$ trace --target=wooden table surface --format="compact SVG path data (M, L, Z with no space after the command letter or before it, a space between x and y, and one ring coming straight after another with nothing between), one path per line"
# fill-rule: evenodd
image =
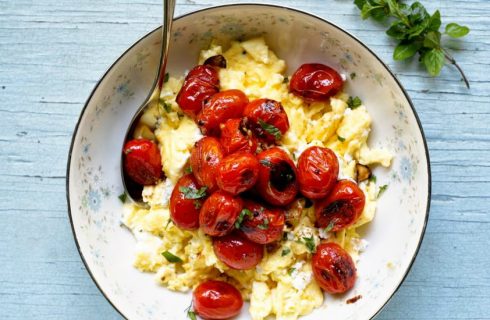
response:
M161 23L161 0L0 0L0 195L0 319L122 319L96 288L84 267L77 252L69 224L65 194L65 175L67 155L73 129L86 99L97 81L117 57L136 40ZM471 90L466 90L454 68L445 68L440 78L429 78L416 63L395 63L391 57L393 46L380 25L362 20L351 0L269 1L314 13L330 20L356 35L386 61L398 76L412 98L422 122L429 143L433 182L432 206L426 235L418 257L407 279L378 319L490 319L490 214L490 81L490 0L422 0L430 11L440 8L444 22L457 22L471 27L471 34L462 41L450 42L454 55L471 80ZM230 3L223 0L179 0L175 13L180 14L209 6Z

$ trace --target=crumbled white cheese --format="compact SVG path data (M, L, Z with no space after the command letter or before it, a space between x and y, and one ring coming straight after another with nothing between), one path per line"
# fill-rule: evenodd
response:
M340 74L340 75L343 81L346 81L347 79L346 75L343 73Z

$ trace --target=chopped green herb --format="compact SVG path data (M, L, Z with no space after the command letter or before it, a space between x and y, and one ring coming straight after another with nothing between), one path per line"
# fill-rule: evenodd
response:
M264 130L268 133L274 136L275 140L279 140L282 138L282 134L280 130L276 127L260 119L258 121L259 124L262 128Z
M172 106L163 99L161 97L159 100L160 113L163 114L163 110L166 112L167 113L169 113L173 111ZM161 107L163 107L163 109L162 111Z
M167 230L167 229L170 224L171 223L172 223L174 222L170 219L169 219L165 227L165 230Z
M296 155L293 151L292 156L293 160L297 160Z
M169 72L165 73L164 78L164 83L168 82L169 78L169 73L167 73Z
M185 174L189 174L192 173L192 168L193 167L189 166L185 168L184 171Z
M235 228L238 229L240 228L243 221L245 217L245 216L252 217L253 217L253 213L248 209L244 208L240 213L240 214L235 223Z
M373 173L369 179L368 178L369 182L371 182L376 183L377 179L375 175Z
M269 227L269 219L266 217L265 217L262 224L258 225L258 228L262 230L267 230Z
M202 206L202 204L200 200L196 200L195 199L194 204L195 209L200 209Z
M323 230L326 232L330 232L333 228L335 225L333 221L331 221L328 226Z
M179 191L183 193L185 199L200 199L205 197L206 195L206 193L207 187L201 187L200 189L196 189L191 187L187 187L181 186L180 188L179 186Z
M260 163L261 164L267 167L272 167L272 163L268 160L266 159L261 160L259 161Z
M125 193L123 193L118 196L119 200L123 203L125 203L127 199L127 194Z
M387 189L388 187L388 185L382 185L384 186L380 186L379 189L377 196L378 199Z
M289 81L288 77L284 77L283 82L283 83L287 84Z
M192 320L197 320L197 319L196 315L194 311L188 310L187 313L187 317Z
M354 98L350 96L347 102L348 108L353 109L355 109L362 105L362 101L361 100L358 96L354 97Z
M340 136L337 136L337 137L340 142L344 142L345 140L345 138Z
M308 250L312 253L316 252L316 247L315 242L313 236L309 236L311 237L303 237L304 243Z
M291 276L294 272L296 269L294 268L290 268L288 271L288 275L290 275Z
M356 74L357 73L353 72L350 74L350 77L353 81L356 77Z
M161 253L165 258L168 262L173 263L181 263L183 262L181 258L178 257L168 251L165 251Z
M291 251L291 249L286 247L286 248L283 249L281 253L281 256L285 256L289 254Z

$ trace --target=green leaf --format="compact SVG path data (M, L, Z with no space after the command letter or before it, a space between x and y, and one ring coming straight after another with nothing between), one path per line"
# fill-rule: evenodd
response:
M430 75L434 76L438 76L445 62L445 57L443 51L440 49L435 48L428 51L424 53L421 59L427 70Z
M173 263L182 263L183 261L183 260L173 254L168 251L165 251L161 253L165 258L168 262Z
M386 32L387 35L393 38L400 40L407 38L407 28L405 24L403 22L399 21L395 21Z
M179 186L179 191L183 193L185 199L200 199L206 197L206 193L207 187L201 187L200 189L192 188L194 187L189 187L181 186L180 188Z
M235 227L236 229L240 229L242 223L246 215L247 216L251 218L253 217L253 213L248 209L244 208L240 213L239 216L236 221L235 223Z
M380 20L380 13L384 13L384 10L382 6L375 6L371 5L368 1L363 6L361 10L361 15L362 19L366 19L370 17L371 17L377 20Z
M281 256L285 256L289 254L291 251L291 249L287 247L283 249L281 253Z
M418 51L419 47L417 44L413 43L399 43L395 48L393 55L394 60L404 60L409 58L415 55L416 52Z
M387 189L388 187L388 185L382 185L384 186L380 186L379 189L377 196L378 199Z
M188 310L187 313L187 317L191 320L197 320L197 319L196 315L194 311Z
M273 136L274 136L275 140L279 140L282 138L282 134L280 130L276 127L273 125L269 124L266 122L260 119L259 118L258 122L262 129Z
M428 30L433 31L439 31L439 29L441 25L441 16L439 10L436 10L429 20Z
M440 32L436 31L429 31L426 35L423 43L424 47L431 48L439 48L440 46L440 42L441 36Z
M398 3L396 0L386 0L386 2L391 13L395 13L398 12L399 8Z
M345 140L345 138L340 136L337 136L337 137L340 142L344 142Z
M468 27L459 25L460 24L455 23L451 23L447 25L446 24L445 33L451 37L456 38L463 37L467 35L470 31L470 29Z
M408 35L408 39L412 39L420 35L425 32L428 26L429 26L430 20L429 18L426 19L422 21L423 22L418 23L407 31Z
M316 247L315 242L313 236L309 237L303 237L303 238L305 245L310 252L312 253L316 252Z
M355 109L362 105L362 100L357 96L353 98L354 97L350 96L347 101L347 104L348 108L353 109Z
M362 9L364 5L367 1L368 0L355 0L354 3L359 9L359 10L363 10Z
M428 13L425 8L420 2L416 1L410 7L410 13L408 16L409 22L410 20L411 25L416 25L421 23L425 20L431 19Z
M123 193L118 196L119 200L123 203L125 203L127 199L127 194L125 193Z
M265 217L262 223L263 224L258 225L258 228L262 230L266 230L269 229L269 219L266 217Z

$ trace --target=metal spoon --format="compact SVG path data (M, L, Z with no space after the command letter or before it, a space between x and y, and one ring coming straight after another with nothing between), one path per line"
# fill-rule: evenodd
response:
M151 91L143 103L137 111L130 124L125 136L124 143L129 140L130 140L137 124L146 109L159 102L160 93L164 82L166 66L168 56L169 44L171 36L171 30L176 0L163 0L163 15L162 38L160 57L160 66L157 72ZM123 161L124 163L123 152L121 152L121 175L126 195L138 205L143 205L142 198L142 191L143 187L133 182L126 174L125 175Z

